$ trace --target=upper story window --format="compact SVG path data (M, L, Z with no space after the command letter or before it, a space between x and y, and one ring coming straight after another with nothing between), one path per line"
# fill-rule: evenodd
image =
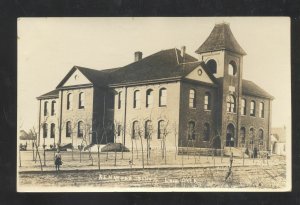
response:
M67 96L67 110L68 110L72 109L72 105L73 97L72 93L69 93Z
M136 108L140 108L140 92L141 91L138 90L134 91L134 98L133 107Z
M194 121L190 121L188 124L188 140L195 140L195 122Z
M167 106L167 89L165 88L161 88L159 91L159 105L160 107Z
M227 98L227 112L235 113L236 112L236 108L235 103L236 105L235 97L232 95L228 95Z
M241 115L246 115L246 101L247 100L243 99L241 101Z
M210 125L207 123L204 124L203 135L203 141L209 141L210 135Z
M191 108L195 108L196 106L196 97L195 90L194 89L190 89L189 94L189 107Z
M259 117L264 118L264 103L262 102L260 102L259 107Z
M51 104L51 114L52 116L55 115L56 111L55 109L56 107L56 101L52 101Z
M50 138L55 138L55 125L53 122L51 125L51 129Z
M152 124L150 120L147 120L145 123L145 139L151 139L152 129Z
M118 95L118 109L121 109L122 99L122 92L119 92Z
M211 110L211 96L209 92L206 92L204 98L204 109L207 110Z
M241 142L240 140L241 144L245 144L245 141L246 131L245 127L241 127L240 132L240 138Z
M77 108L82 109L85 107L85 96L84 92L81 92L79 95L79 107Z
M237 64L233 61L231 61L228 66L228 74L233 76L236 75L237 70L236 65Z
M66 126L66 137L71 137L72 131L71 126L71 122L69 121L67 121Z
M46 100L44 103L44 116L47 116L48 114L48 103Z
M77 131L78 135L76 136L80 137L83 137L84 131L84 126L82 121L79 121L78 123L78 127Z
M164 135L165 131L164 133L165 129L165 124L164 120L160 120L158 123L158 134L157 138L159 139L163 139Z
M217 64L215 60L212 59L210 60L206 63L207 68L209 69L211 73L216 74L217 72Z
M134 121L132 127L132 139L135 139L139 137L139 128L138 121Z
M256 108L255 102L256 101L251 101L250 106L250 116L255 116L256 109L255 106Z
M43 137L46 138L48 133L48 125L49 124L45 123L43 125Z
M152 89L148 89L146 92L146 107L148 108L152 108L153 106L153 90Z

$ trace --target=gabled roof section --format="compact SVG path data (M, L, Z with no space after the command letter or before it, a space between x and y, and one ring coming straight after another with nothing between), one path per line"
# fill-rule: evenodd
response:
M242 55L246 55L246 53L239 44L232 33L229 24L225 23L220 23L222 24L216 24L209 36L205 41L195 52L199 54L207 52L222 50L226 50L237 53Z
M246 95L251 95L255 96L268 98L273 100L275 98L263 89L254 83L254 82L246 80L243 79L242 84L242 93Z
M42 95L36 98L39 100L44 99L58 98L59 96L59 90L55 89L56 90L53 90Z
M199 63L197 59L186 53L185 56L184 61L178 49L172 48L174 49L163 50L153 54L139 61L135 62L111 72L110 79L110 84L118 84L136 82L153 80L169 78L179 78L185 75L193 70Z
M113 70L117 70L117 68L104 70L98 70L82 67L78 66L74 66L64 78L56 87L57 89L63 86L64 84L71 76L76 70L79 70L93 85L102 87L107 85L108 83L109 77L109 73L115 71Z
M257 85L253 82L248 80L243 79L242 82L242 94L245 95L249 95L259 97L265 98L273 100L274 98L274 97ZM224 79L222 76L221 78L217 78L218 83L221 85Z

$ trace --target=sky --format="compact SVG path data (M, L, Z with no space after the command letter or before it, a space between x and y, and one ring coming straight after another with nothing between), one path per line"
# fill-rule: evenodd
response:
M164 49L186 47L186 52L198 58L195 51L207 38L216 23L227 22L240 45L247 53L243 60L243 78L254 82L275 97L272 106L272 127L286 126L288 136L291 131L291 91L290 68L290 19L286 17L239 17L233 18L229 17L223 18L146 18L18 18L18 130L22 129L27 130L38 123L38 104L37 97L54 89L74 65L82 66L99 70L127 65L134 61L134 51L141 51L145 57Z

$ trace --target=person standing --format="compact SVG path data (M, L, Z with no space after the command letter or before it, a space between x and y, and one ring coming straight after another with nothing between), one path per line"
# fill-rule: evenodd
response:
M57 151L55 155L55 160L54 158L55 162L55 166L56 170L57 171L61 170L59 169L60 167L60 165L62 165L61 155L59 150L57 148Z

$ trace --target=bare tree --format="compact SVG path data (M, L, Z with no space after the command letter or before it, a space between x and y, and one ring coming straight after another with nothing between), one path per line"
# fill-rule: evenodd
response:
M178 123L175 121L173 124L173 131L174 135L175 149L175 160L176 160L178 149L178 142L177 138L178 134Z
M33 136L36 136L34 137L33 138L33 143L36 149L36 153L39 159L41 171L43 171L43 167L41 158L39 152L38 148L37 139L37 137L38 139L36 130L33 126L30 130L30 134Z
M162 149L162 157L164 160L166 165L167 161L167 152L166 141L167 137L170 133L171 132L169 126L169 122L168 118L164 118L167 120L164 120L164 124L161 126L163 126L160 131L160 134L162 134L162 140L163 144Z
M84 150L88 150L89 156L89 158L91 161L93 167L93 157L91 151L91 145L92 129L92 123L89 117L87 117L86 116L85 121L83 128L82 143L80 143L84 146L85 146Z

